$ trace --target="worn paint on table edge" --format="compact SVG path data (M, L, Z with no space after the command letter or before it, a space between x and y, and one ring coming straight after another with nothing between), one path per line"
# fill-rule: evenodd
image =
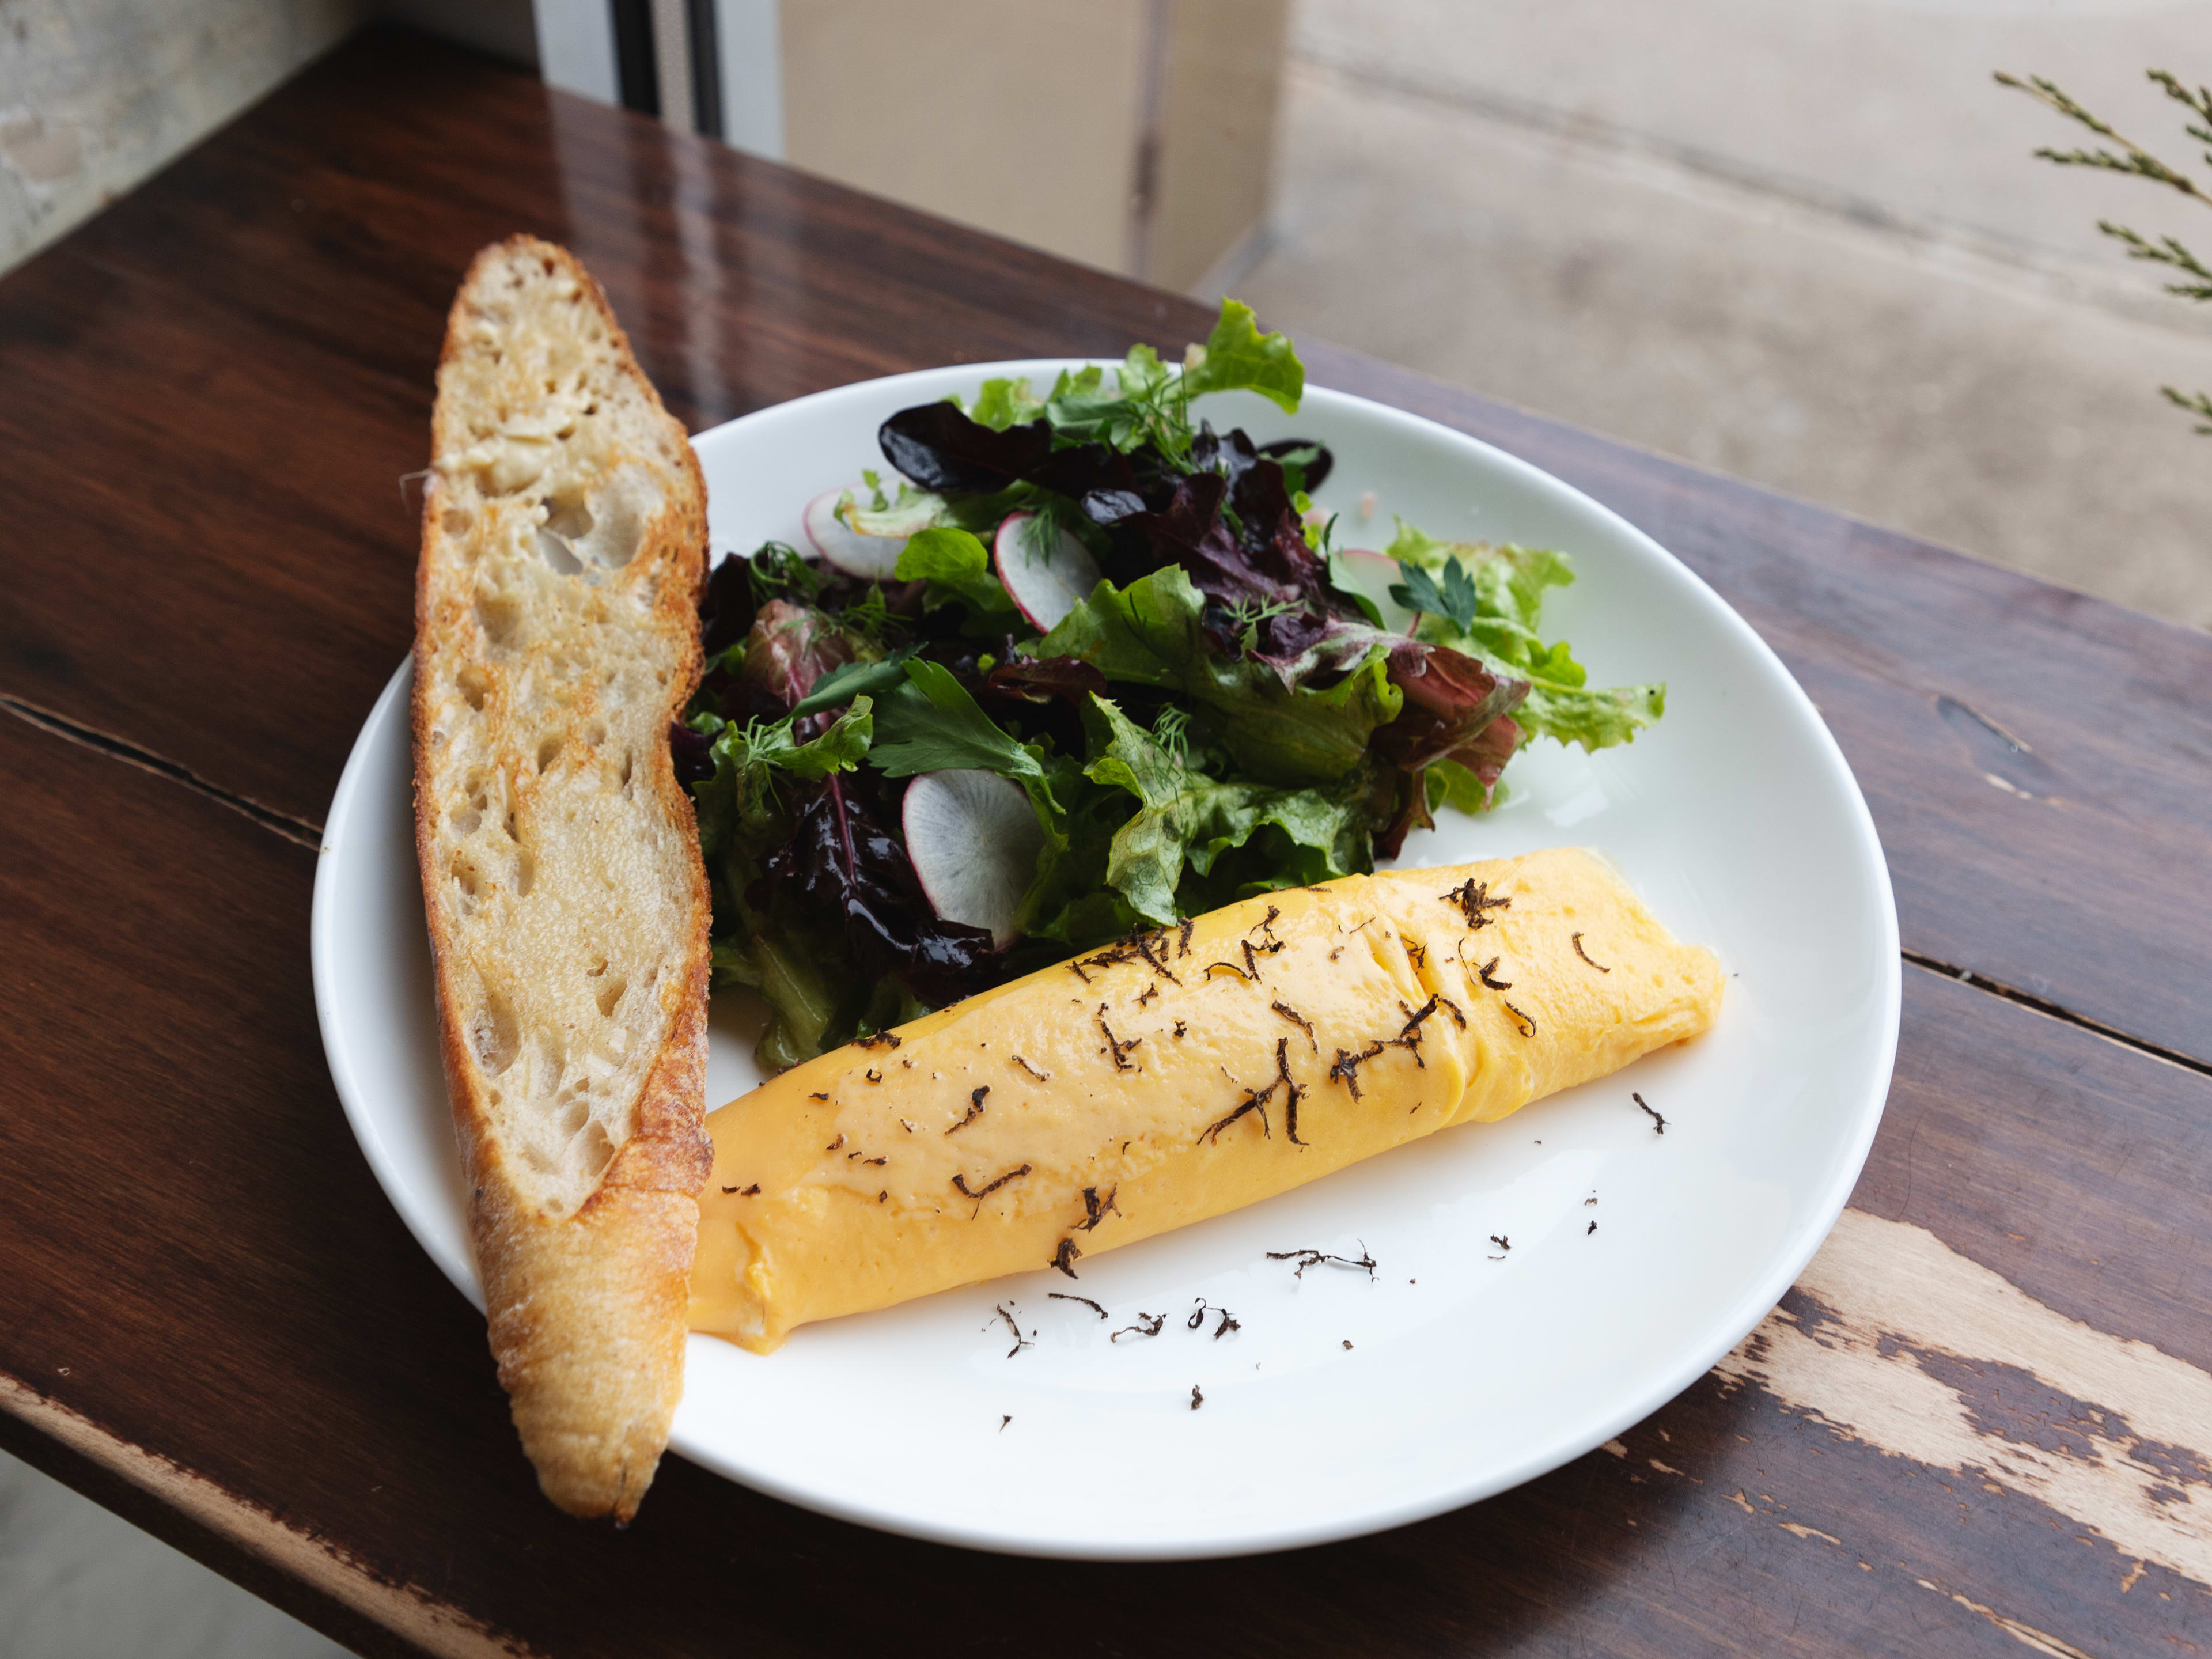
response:
M437 1601L428 1591L387 1583L353 1556L286 1525L273 1515L164 1457L123 1440L9 1376L0 1375L0 1407L81 1455L121 1477L268 1565L324 1594L440 1659L528 1659L534 1651Z

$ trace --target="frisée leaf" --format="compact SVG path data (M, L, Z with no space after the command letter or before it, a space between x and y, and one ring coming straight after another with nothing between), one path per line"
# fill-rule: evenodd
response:
M1127 716L1115 702L1094 695L1086 714L1096 757L1085 769L1085 776L1133 795L1139 807L1112 836L1105 877L1139 918L1162 926L1208 903L1182 903L1178 896L1187 885L1186 866L1200 878L1212 874L1224 854L1248 846L1262 830L1273 829L1284 844L1251 890L1309 884L1372 867L1364 854L1364 813L1373 811L1372 792L1363 776L1348 787L1292 790L1212 777L1195 769Z
M1261 334L1250 307L1224 296L1219 316L1206 342L1187 356L1183 379L1187 396L1234 390L1250 390L1269 399L1287 413L1296 414L1303 397L1305 371L1289 337L1283 333Z
M1239 764L1261 782L1302 785L1340 778L1360 763L1376 730L1397 717L1404 700L1389 678L1386 650L1378 645L1353 664L1337 683L1324 689L1287 685L1275 670L1243 656L1221 656L1212 652L1204 622L1204 601L1181 566L1168 566L1117 591L1106 585L1073 611L1036 648L1039 655L1065 655L1089 662L1112 681L1131 682L1180 691L1209 714L1218 740Z
M1546 644L1536 631L1547 589L1570 585L1576 578L1565 555L1547 550L1441 542L1401 521L1385 555L1398 561L1404 580L1391 590L1393 599L1420 611L1415 636L1449 647L1528 682L1528 694L1513 715L1526 734L1580 744L1589 750L1628 742L1664 714L1664 684L1589 689L1586 671L1564 641Z

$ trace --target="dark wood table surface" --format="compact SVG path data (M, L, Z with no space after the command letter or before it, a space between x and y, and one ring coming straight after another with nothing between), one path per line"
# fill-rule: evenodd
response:
M1826 715L1870 800L1894 875L1906 957L1902 1048L1883 1128L1843 1224L1796 1291L1723 1365L1623 1438L1511 1493L1383 1535L1272 1558L1116 1567L994 1558L876 1534L781 1505L672 1458L629 1532L575 1524L543 1502L516 1448L477 1317L416 1248L372 1179L336 1102L316 1030L307 948L319 826L359 722L409 645L416 526L401 478L422 465L443 314L472 250L518 228L565 241L602 277L655 383L694 430L823 386L943 362L1181 345L1206 326L1199 307L668 132L416 36L363 35L0 283L0 1443L363 1653L831 1654L880 1649L1192 1654L2194 1654L2212 1634L2212 640L1325 348L1306 351L1314 379L1419 411L1532 460L1619 510L1700 572L1771 641Z

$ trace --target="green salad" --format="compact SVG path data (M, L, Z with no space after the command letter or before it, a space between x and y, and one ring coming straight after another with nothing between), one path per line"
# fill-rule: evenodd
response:
M1048 388L1008 380L893 415L878 431L883 465L807 504L805 548L772 543L714 568L701 605L707 672L672 741L679 775L693 791L713 896L716 982L751 987L772 1011L758 1058L772 1072L1083 951L1258 893L1366 871L1442 810L1488 811L1510 757L1540 737L1593 749L1628 741L1663 712L1663 685L1591 688L1566 643L1540 635L1543 596L1574 576L1559 551L1441 541L1401 522L1381 550L1352 549L1311 501L1333 466L1324 446L1291 439L1261 444L1193 416L1207 394L1245 390L1296 413L1304 373L1291 342L1230 300L1206 342L1174 365L1139 344L1117 369L1065 372Z

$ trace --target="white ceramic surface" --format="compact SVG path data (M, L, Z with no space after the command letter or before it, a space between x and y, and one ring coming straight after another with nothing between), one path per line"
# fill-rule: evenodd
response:
M1513 1486L1598 1445L1681 1391L1753 1327L1793 1280L1834 1222L1870 1146L1891 1075L1900 998L1898 929L1882 854L1856 784L1811 703L1750 628L1669 554L1590 500L1513 458L1434 424L1357 398L1315 389L1294 418L1243 393L1200 405L1217 426L1325 441L1337 458L1321 503L1341 511L1339 544L1381 546L1394 512L1439 536L1553 545L1571 553L1583 580L1547 603L1545 633L1571 639L1597 683L1668 680L1668 715L1632 746L1593 756L1543 743L1514 760L1500 809L1413 837L1401 863L1431 866L1569 842L1601 848L1677 934L1711 945L1731 975L1723 1016L1709 1036L1505 1121L1436 1135L1251 1209L1084 1262L1079 1286L1042 1271L809 1328L766 1359L696 1335L672 1443L678 1453L765 1492L854 1522L979 1548L1100 1559L1194 1558L1301 1546L1410 1522ZM479 1301L435 1046L428 957L410 832L404 666L368 716L331 806L314 900L313 972L324 1037L341 1099L380 1182L418 1239L462 1292ZM891 411L1013 371L1047 381L1059 363L938 369L838 389L754 414L699 436L716 556L798 535L805 501L878 465L874 428ZM709 1105L750 1087L757 1010L729 995L714 1006ZM1265 1252L1310 1247L1375 1257L1377 1273L1292 1269ZM1241 1322L1224 1340L1184 1323L1199 1298ZM1139 1311L1168 1316L1159 1337L1109 1344ZM1010 1356L1003 1303L1034 1343ZM1114 1318L1046 1296L1056 1288L1096 1298ZM1629 1098L1633 1089L1666 1115L1663 1136Z

